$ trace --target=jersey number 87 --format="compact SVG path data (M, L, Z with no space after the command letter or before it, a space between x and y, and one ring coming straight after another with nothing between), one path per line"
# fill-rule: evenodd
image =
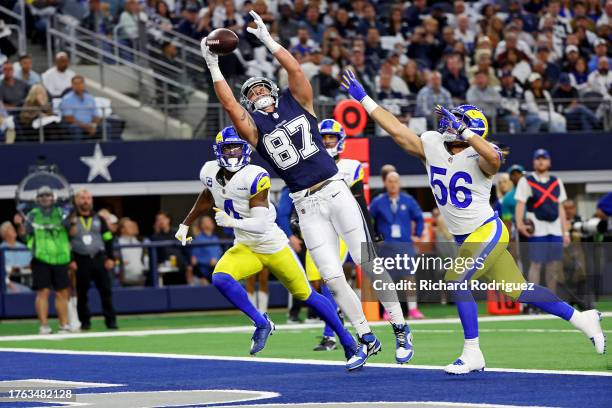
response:
M460 180L464 180L466 185L472 184L472 177L467 172L459 171L451 176L448 189L441 180L435 178L436 174L443 176L447 174L447 169L430 165L430 182L436 200L439 206L445 206L450 195L451 204L458 208L466 208L472 203L472 194L469 188L462 186L457 186L457 182ZM440 196L437 195L435 191L436 185L440 190ZM463 198L461 201L458 193L462 192Z
M263 141L265 148L276 164L280 169L285 170L295 165L299 162L300 158L306 159L319 151L319 149L313 141L310 125L305 116L301 115L282 126L277 128L270 133L264 136ZM302 148L298 151L292 142L290 137L301 131L302 141Z

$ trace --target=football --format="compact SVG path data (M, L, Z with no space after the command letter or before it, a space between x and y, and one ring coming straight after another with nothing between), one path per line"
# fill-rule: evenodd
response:
M206 40L206 44L209 48L212 53L219 55L224 55L229 54L235 50L238 44L238 36L232 31L228 29L224 28L219 28L214 30L208 35Z

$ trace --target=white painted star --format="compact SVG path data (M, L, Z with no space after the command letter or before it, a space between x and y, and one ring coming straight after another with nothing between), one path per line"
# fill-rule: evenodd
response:
M94 150L93 156L86 156L80 157L80 160L88 166L89 166L89 172L87 181L90 182L98 176L98 175L108 181L111 181L111 176L108 168L112 162L116 161L116 156L104 156L101 148L98 142Z

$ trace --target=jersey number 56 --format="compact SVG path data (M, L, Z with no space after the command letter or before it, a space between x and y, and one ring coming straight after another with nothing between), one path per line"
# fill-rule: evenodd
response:
M436 179L436 175L444 176L447 172L447 169L430 165L430 183L436 200L439 206L445 206L449 197L452 205L458 208L466 208L472 203L472 194L470 189L464 186L457 186L458 181L463 180L466 185L472 184L472 178L469 173L461 171L454 173L450 179L448 187L439 179ZM436 192L436 187L438 187L440 192L440 197ZM463 197L462 201L458 195L461 191Z

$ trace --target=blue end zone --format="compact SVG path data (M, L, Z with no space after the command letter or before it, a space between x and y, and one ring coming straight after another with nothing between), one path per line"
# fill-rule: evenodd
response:
M347 373L342 366L210 360L194 360L166 358L0 352L0 381L39 378L56 380L126 384L120 387L79 390L79 392L104 392L215 389L235 389L265 391L280 393L279 397L251 402L256 403L281 403L383 401L395 402L408 401L423 401L576 407L610 407L612 399L612 377L596 376L487 372L460 377L446 375L441 370L421 369L402 369L367 367L357 372Z

